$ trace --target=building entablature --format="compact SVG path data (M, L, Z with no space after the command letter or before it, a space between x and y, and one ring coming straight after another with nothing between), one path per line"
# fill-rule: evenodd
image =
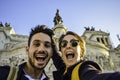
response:
M67 28L62 24L58 24L56 25L52 28L54 32L55 29L61 28L65 30L66 32Z
M87 39L86 44L100 48L102 48L108 51L110 49L108 48L103 44L93 41L88 41Z

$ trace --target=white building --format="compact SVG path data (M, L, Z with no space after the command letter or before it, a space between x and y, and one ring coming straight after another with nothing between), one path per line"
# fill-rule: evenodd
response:
M91 27L85 27L85 30L82 36L85 39L86 43L86 53L84 57L84 59L92 60L98 63L103 67L103 71L105 72L112 71L120 71L120 45L119 43L118 47L114 48L110 39L110 33L107 33L100 30L95 30L95 28ZM15 34L14 28L9 25L11 24L6 23L4 27L1 22L0 25L0 65L9 65L16 66L25 61L26 61L27 58L25 50L26 46L27 46L28 36L24 35L21 35ZM61 16L59 14L59 10L57 10L54 20L54 27L52 28L55 34L54 39L57 45L58 45L58 40L61 35L65 33L66 33L67 29L62 23L63 22ZM52 80L52 71L56 69L55 68L52 62L52 60L50 60L50 61L46 68L47 73L51 78L51 80Z
M9 23L5 23L7 24L4 26L0 26L0 65L9 65L16 66L20 63L24 61L25 61L26 57L25 48L27 45L28 36L15 34L15 32L13 28L9 25L6 25Z

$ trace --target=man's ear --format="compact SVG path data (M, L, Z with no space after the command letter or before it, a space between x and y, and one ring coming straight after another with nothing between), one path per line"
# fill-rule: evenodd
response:
M27 55L29 51L29 47L27 46L26 46L26 51Z

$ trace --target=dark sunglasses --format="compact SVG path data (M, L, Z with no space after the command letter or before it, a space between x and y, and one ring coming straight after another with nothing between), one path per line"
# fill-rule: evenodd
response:
M79 40L72 39L71 41L70 39L70 45L73 47L75 47L79 44ZM68 41L67 40L63 40L60 45L62 47L66 47L68 43Z

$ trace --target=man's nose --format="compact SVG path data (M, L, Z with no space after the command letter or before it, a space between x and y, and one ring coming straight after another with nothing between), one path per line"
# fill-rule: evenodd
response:
M44 51L45 49L44 45L42 44L41 44L38 49L40 51Z

